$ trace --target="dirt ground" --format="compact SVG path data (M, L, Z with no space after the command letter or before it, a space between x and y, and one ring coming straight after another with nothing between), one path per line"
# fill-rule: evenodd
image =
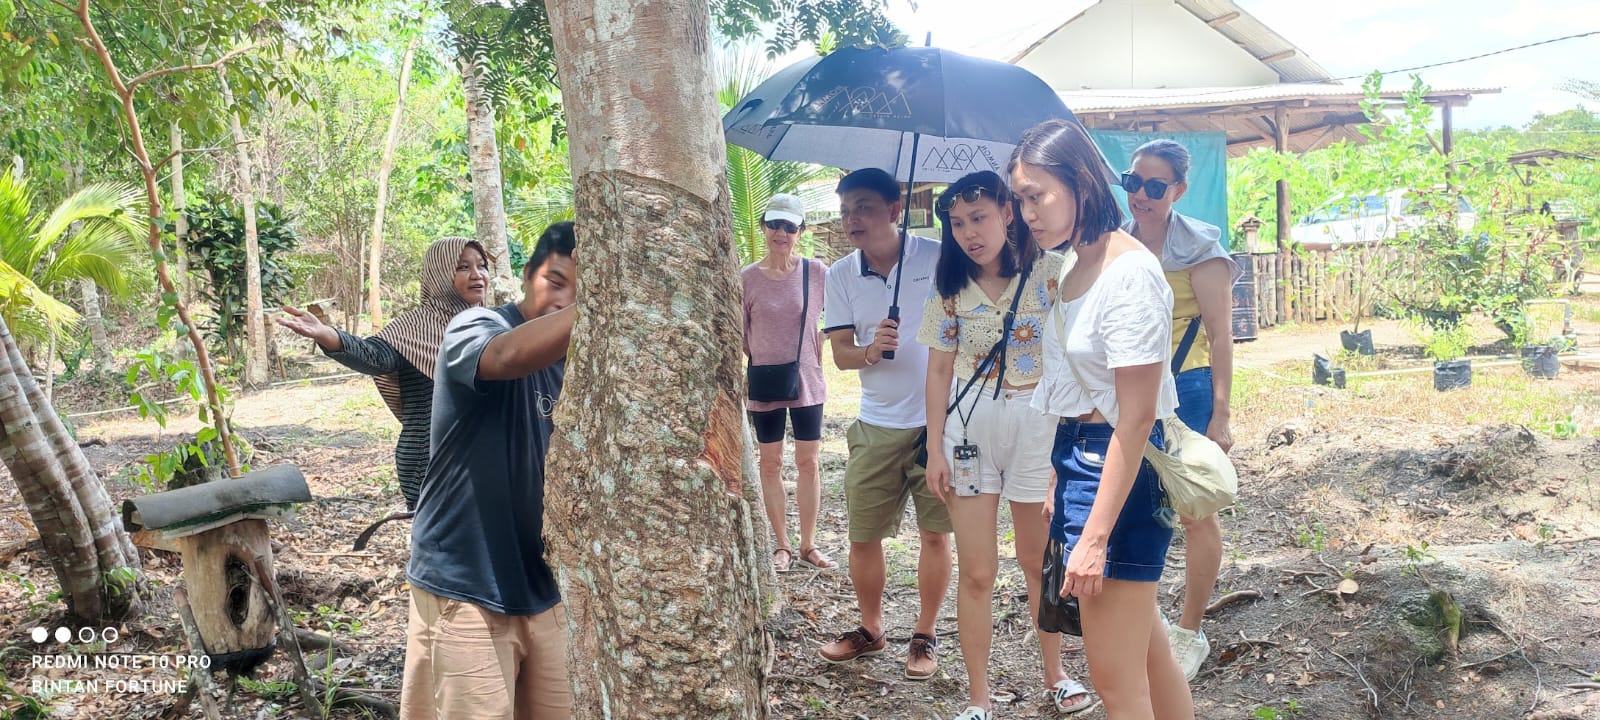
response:
M1310 385L1310 355L1337 345L1337 326L1280 328L1240 346L1234 429L1242 491L1237 506L1223 514L1226 554L1216 597L1238 597L1207 617L1213 652L1193 685L1199 718L1600 718L1600 361L1569 360L1555 381L1532 381L1513 365L1476 369L1473 388L1436 394L1426 373L1381 373L1419 364L1403 327L1378 324L1381 361L1353 361L1351 386L1343 391ZM254 447L256 467L290 462L303 468L317 500L273 528L276 571L301 626L339 637L350 649L319 661L321 675L397 703L406 613L406 526L387 524L364 552L348 551L354 536L372 520L401 507L391 459L396 426L367 379L345 377L239 395L234 421ZM771 623L778 655L770 685L774 718L948 719L964 706L966 682L957 643L953 594L940 611L941 670L925 684L901 680L903 653L916 603L914 525L908 516L900 537L890 541L886 613L892 651L851 665L830 667L817 657L816 647L855 625L854 600L845 570L788 572L779 578L782 601ZM49 564L29 538L26 512L7 480L0 487L0 658L10 692L0 692L0 717L202 717L197 706L179 710L166 692L44 692L31 683L51 679L177 679L173 668L90 670L33 668L31 628L62 625ZM992 682L998 718L1048 717L1021 573L1009 550L1009 518L1003 515L1001 577L997 584ZM166 431L126 413L75 419L79 441L117 500L143 492L127 479L143 455L169 446L195 423L177 418ZM860 397L851 375L831 372L818 543L842 562L847 558L841 483L846 454L843 436ZM121 624L116 642L77 650L156 654L181 652L182 636L169 596L180 583L176 556L146 550L145 567L158 592L145 617ZM280 658L231 694L227 718L306 717ZM1397 619L1441 591L1459 607L1459 638L1438 662L1424 662ZM1578 302L1574 323L1583 353L1600 352L1600 299ZM1175 615L1180 602L1184 556L1180 534L1158 593L1164 610ZM295 353L295 375L336 376L338 365ZM1065 658L1073 675L1088 682L1079 643L1070 637ZM340 707L335 717L362 717L362 709ZM1490 329L1480 351L1496 353ZM1099 708L1076 717L1103 718Z

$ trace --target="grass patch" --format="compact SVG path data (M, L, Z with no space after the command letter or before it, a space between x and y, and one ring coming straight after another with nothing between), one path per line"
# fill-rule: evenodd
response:
M1237 426L1246 431L1264 431L1300 417L1333 427L1359 428L1363 418L1378 417L1398 418L1424 424L1464 425L1520 424L1551 437L1600 436L1600 427L1582 427L1573 420L1578 408L1600 406L1600 383L1592 372L1566 370L1556 381L1531 379L1517 366L1473 367L1473 384L1468 388L1446 392L1434 391L1430 372L1350 378L1347 390L1314 386L1309 381L1310 361L1283 362L1264 370L1240 369L1235 374L1233 415Z

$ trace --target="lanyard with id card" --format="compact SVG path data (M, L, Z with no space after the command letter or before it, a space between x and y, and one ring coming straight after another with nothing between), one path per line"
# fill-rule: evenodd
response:
M980 398L991 373L995 374L996 384L994 396L997 400L1003 384L1008 342L1012 329L1015 314L1032 266L1031 261L1022 271L1009 309L1004 319L1001 336L951 405L947 412L955 412L961 421L963 430L962 442L953 448L953 464L951 474L951 480L956 496L969 497L979 495L981 479L979 446L968 441L967 428L973 410L963 413L960 404L975 380L981 375L983 380L978 389Z

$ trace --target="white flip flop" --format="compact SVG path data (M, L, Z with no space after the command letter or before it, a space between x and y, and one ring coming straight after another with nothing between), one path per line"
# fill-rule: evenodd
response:
M1082 684L1074 679L1069 678L1057 682L1054 687L1045 691L1059 714L1066 715L1079 713L1094 707L1098 702L1094 695ZM1084 697L1078 702L1071 705L1064 704L1067 699L1079 695Z

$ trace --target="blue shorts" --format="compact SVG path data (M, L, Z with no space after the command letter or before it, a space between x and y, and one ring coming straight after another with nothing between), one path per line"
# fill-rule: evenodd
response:
M1175 376L1179 406L1175 414L1191 429L1201 434L1206 434L1213 415L1214 403L1212 368L1208 367L1201 367L1182 372Z
M1064 544L1063 564L1081 535L1096 497L1113 428L1105 423L1085 423L1064 419L1058 425L1051 461L1057 474L1054 516L1051 521L1050 536ZM1173 536L1173 529L1160 521L1157 516L1164 508L1165 493L1152 466L1141 460L1140 469L1109 538L1105 576L1111 579L1144 582L1158 582L1164 568L1166 554ZM1158 423L1151 440L1161 445Z

